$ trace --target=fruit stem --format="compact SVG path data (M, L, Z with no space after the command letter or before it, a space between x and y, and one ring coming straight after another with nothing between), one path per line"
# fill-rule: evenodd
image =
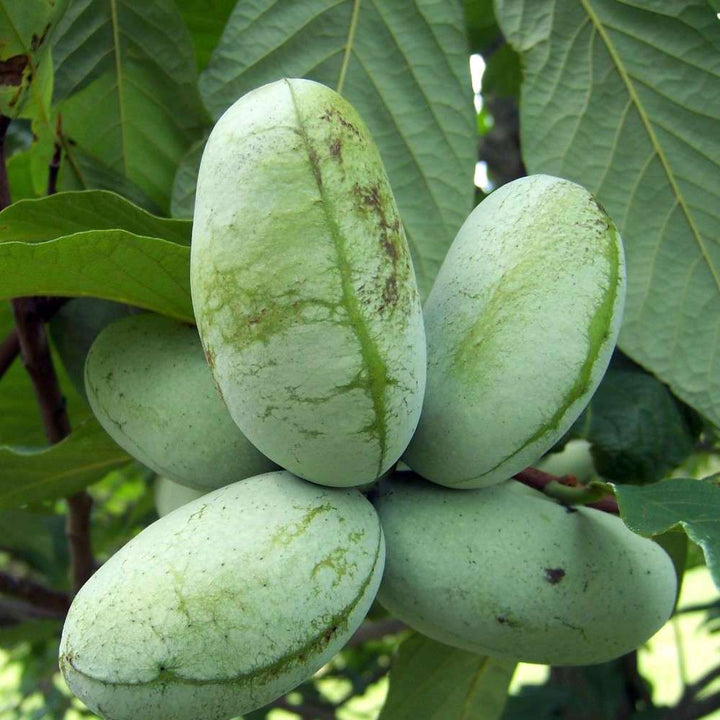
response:
M609 484L594 481L587 486L579 485L576 477L572 475L560 476L555 476L532 467L527 468L515 474L514 479L528 486L554 497L567 505L580 504L612 514L619 514L619 508L613 496L612 488ZM548 492L547 486L554 482L553 488ZM594 488L590 493L586 492L590 487ZM564 497L556 497L559 492ZM557 486L561 486L562 490L557 490ZM568 491L577 491L569 494Z

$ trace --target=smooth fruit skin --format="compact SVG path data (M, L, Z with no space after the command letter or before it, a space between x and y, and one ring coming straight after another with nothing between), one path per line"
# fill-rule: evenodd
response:
M605 662L635 649L662 627L672 614L676 589L676 575L670 558L656 543L632 533L617 516L589 508L568 508L514 480L467 492L443 488L405 474L385 484L375 502L387 542L386 569L377 599L390 611L415 629L440 642L487 655L552 665L581 665Z
M546 454L536 465L537 469L552 475L561 476L572 475L581 483L588 483L592 480L599 478L591 453L591 445L586 439L574 439L567 442L563 449L559 452Z
M154 484L154 505L159 518L168 514L174 510L206 494L205 491L198 490L176 483L165 477L156 477Z
M195 328L158 315L144 314L125 318L110 325L102 331L90 349L85 366L86 393L93 412L110 436L129 453L156 472L186 486L205 491L275 469L276 465L266 458L246 439L233 422L213 381Z
M320 84L305 80L282 80L256 89L239 99L218 121L204 151L198 180L191 255L191 280L193 303L201 338L220 390L238 426L263 453L297 475L320 484L354 486L374 481L398 459L410 440L419 418L425 382L425 341L420 301L406 239L380 155L359 115L340 95Z
M110 324L124 317L143 312L139 308L98 298L73 298L60 308L49 323L50 334L54 345L59 354L68 376L76 390L87 400L84 378L85 362L90 349L100 332Z
M261 707L310 677L341 648L364 618L379 585L384 561L384 541L378 518L370 503L355 489L327 489L301 480L285 472L274 472L235 483L201 497L152 524L103 565L76 596L65 623L60 648L60 666L71 691L106 720L225 720Z
M428 348L428 371L426 395L419 426L403 460L424 478L448 487L473 488L500 482L536 461L560 439L587 404L605 372L619 332L625 295L625 266L621 238L607 214L584 188L569 181L537 174L508 183L491 194L467 218L451 247L424 308Z

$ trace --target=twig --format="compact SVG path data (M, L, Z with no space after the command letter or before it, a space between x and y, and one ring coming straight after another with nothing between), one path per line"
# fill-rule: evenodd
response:
M31 580L23 578L18 578L4 572L0 572L0 593L20 599L26 602L34 608L48 611L61 618L65 616L70 604L70 600L67 594L53 590Z
M668 720L698 720L706 717L720 708L720 691L702 698L696 699L688 703L682 702L675 707L671 709L667 716Z
M64 620L65 614L31 605L23 601L12 599L0 599L0 629L14 626L27 621L46 620Z
M20 354L20 345L16 328L13 328L8 334L0 346L0 379L12 365L14 361ZM48 297L46 298L36 298L37 302L37 309L44 322L49 322L52 318L63 305L68 302L70 298L54 297Z
M5 139L10 122L10 118L0 114L0 211L11 204L11 200L9 184L5 159Z
M543 491L548 484L555 482L572 487L577 486L577 479L573 475L568 475L560 477L549 474L535 468L531 467L517 473L514 477L518 481L535 489ZM608 497L588 504L585 506L613 514L619 514L619 509L617 503L613 498Z
M92 498L87 492L81 491L67 498L68 508L68 513L66 521L66 536L69 543L72 562L73 589L75 595L95 571L95 563L92 551L90 531L90 524L92 504Z
M61 116L58 114L56 130L56 138L54 145L54 152L48 170L48 175L47 196L57 193L57 181L61 164L62 152L62 145L60 139L62 135L62 125Z
M65 403L57 378L50 353L49 344L43 320L38 310L38 301L34 298L14 298L12 302L15 323L24 365L32 380L37 401L40 409L46 436L51 444L58 443L70 434L70 425L66 410Z
M7 372L20 352L20 347L16 331L13 329L6 337L0 346L0 378Z
M709 684L720 677L720 664L709 671L696 682L687 684L686 688L680 701L680 704L694 700Z
M24 365L31 378L40 410L46 436L51 444L59 442L70 434L71 429L63 395L60 388L51 355L41 309L46 301L41 298L17 298L12 301L16 330ZM75 594L91 575L94 567L89 530L90 511L92 502L90 497L84 490L67 499L68 507L66 530L70 548L73 584ZM0 116L0 211L11 203L4 152L4 139L10 120L4 116ZM53 186L49 179L49 190Z
M38 300L34 298L17 298L12 301L17 330L24 364L32 380L41 414L46 435L50 443L58 443L70 434L70 425L63 396L60 388L50 352L45 326L38 310ZM70 548L74 592L78 591L92 573L94 567L89 534L89 525L91 498L84 490L67 499L68 507L66 530Z

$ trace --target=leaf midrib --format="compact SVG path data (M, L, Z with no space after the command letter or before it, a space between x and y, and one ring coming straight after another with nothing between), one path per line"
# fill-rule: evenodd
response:
M123 92L123 74L120 49L119 34L119 25L117 7L117 0L110 0L111 17L111 21L113 37L113 49L117 82L118 94L119 125L120 131L121 153L124 174L128 177L128 165L125 112Z
M720 289L720 273L715 269L704 241L696 225L678 185L668 160L650 122L648 115L638 96L633 82L599 18L591 4L591 0L580 1L596 31L604 43L621 79L625 85L632 102L636 107L653 149L659 160L667 177L673 193L684 214L697 245L719 291Z

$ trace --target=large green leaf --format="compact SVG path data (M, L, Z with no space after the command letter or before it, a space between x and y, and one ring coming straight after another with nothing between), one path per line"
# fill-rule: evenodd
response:
M573 427L572 434L583 437L592 443L592 456L598 473L609 480L625 483L648 483L663 479L669 471L681 464L690 454L701 428L694 413L675 398L664 384L626 359L615 357L589 404Z
M137 306L191 322L193 318L189 285L189 237L191 225L187 221L158 218L116 195L105 191L65 192L41 199L19 201L0 212L0 298L30 295L93 296Z
M120 229L131 233L164 239L182 245L190 245L191 223L183 220L169 219L154 216L118 195L108 191L92 190L58 193L48 197L19 201L0 212L0 243L11 242L38 243L81 232Z
M2 530L0 545L2 550L11 552L13 556L21 558L52 580L53 585L63 584L67 581L68 553L64 517L58 514L43 515L18 509L0 511L0 526Z
M69 145L65 140L64 147L64 153L58 177L58 189L65 191L94 188L112 191L119 194L152 213L158 214L162 210L138 185L116 170L110 167L99 159L85 152L79 147ZM34 148L39 156L42 156L42 148ZM45 194L44 187L36 196L41 196Z
M72 0L54 36L53 52L56 64L55 98L62 112L63 134L75 144L65 143L71 162L74 146L135 183L164 211L168 210L170 191L175 169L184 152L207 122L197 91L197 72L192 43L178 10L171 0Z
M189 248L159 238L136 235L120 229L82 232L39 243L23 242L0 242L0 276L3 280L0 290L0 298L33 295L77 296L93 296L137 306L189 322L193 322L189 282Z
M193 217L196 185L202 155L207 138L205 137L191 146L179 164L174 180L171 201L171 213L174 217L191 219Z
M545 172L576 180L596 194L620 228L626 245L629 281L625 320L619 343L624 351L672 387L673 392L716 423L720 423L720 252L717 229L720 224L720 102L720 24L705 0L630 2L626 0L496 0L497 14L506 36L522 54L525 73L521 113L523 155L530 173Z
M113 442L94 418L89 418L74 430L70 436L61 442L40 451L22 452L12 448L0 447L0 508L9 508L56 499L72 495L105 476L108 472L129 462L131 458Z
M220 38L228 18L236 3L236 0L176 0L179 10L192 38L198 65L201 70L206 66Z
M458 0L439 3L434 0L404 0L390 3L374 0L315 0L293 3L282 0L261 0L252 3L238 2L212 59L200 78L200 93L215 118L246 91L282 77L308 77L340 90L361 113L379 146L405 225L421 290L426 295L451 241L473 205L473 176L476 154L475 114L472 101L462 3Z
M402 643L391 669L389 694L378 720L491 720L497 720L501 717L507 697L507 690L515 668L516 662L487 657L441 644L415 633Z
M708 567L716 585L720 589L720 481L714 477L703 480L679 478L644 486L617 486L616 492L622 518L633 531L646 536L658 535L676 526L681 526L695 543L702 547Z

